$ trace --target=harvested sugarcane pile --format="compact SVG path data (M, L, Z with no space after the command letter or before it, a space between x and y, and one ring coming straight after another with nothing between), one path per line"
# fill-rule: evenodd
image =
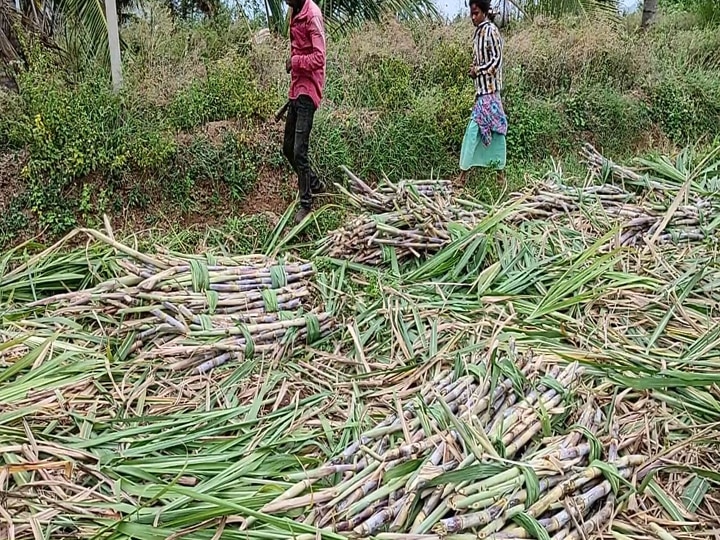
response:
M471 230L483 219L498 213L505 214L502 221L515 227L526 221L545 221L560 222L594 240L617 227L619 231L608 247L642 246L649 242L659 244L698 243L714 236L720 210L714 182L689 184L687 188L617 165L601 156L589 145L581 151L593 178L606 177L607 171L619 184L628 183L632 189L609 183L582 186L568 185L557 179L540 182L522 192L513 194L508 202L498 209L456 197L450 182L437 180L392 182L385 179L374 189L348 171L350 190L340 189L350 203L359 210L359 214L342 227L331 233L320 242L317 254L370 265L381 265L395 259L400 262L432 255L451 243L456 225Z
M390 182L387 178L374 189L346 170L351 186L350 190L340 189L347 198L361 213L338 230L332 232L321 242L318 253L327 256L375 266L389 260L389 252L393 250L398 262L434 253L450 242L451 236L448 226L453 222L473 227L483 215L478 206L453 199L451 182L438 180Z
M701 241L709 236L706 225L715 217L715 209L710 201L699 199L692 203L678 206L666 219L670 203L653 202L639 197L615 185L607 184L582 187L569 186L556 182L545 182L533 187L532 192L516 194L512 197L512 202L519 201L521 206L507 219L512 223L519 223L526 220L568 220L576 230L600 229L599 234L607 232L608 226L619 225L620 231L615 246L639 246L652 239L658 243L669 243ZM599 222L604 226L598 227Z
M91 288L56 295L29 303L26 307L37 312L43 308L42 317L27 321L37 328L44 325L63 325L62 321L72 320L93 329L100 336L116 342L121 359L131 355L140 360L160 360L172 370L194 369L195 373L204 373L229 361L259 353L275 352L294 343L313 342L328 332L333 324L329 314L311 305L310 281L316 271L309 263L285 263L258 256L235 259L158 254L151 257L116 243L120 249L136 255L117 259L118 275Z
M633 476L634 469L645 462L643 455L619 455L619 442L611 436L605 453L597 437L604 423L601 410L590 401L580 415L575 430L562 428L563 436L552 436L548 431L567 410L563 403L578 381L582 372L576 363L560 368L527 355L505 365L504 376L496 377L484 365L459 378L444 373L419 391L419 402L405 405L400 416L395 414L362 435L334 459L319 468L292 476L298 483L263 508L263 512L274 513L303 509L302 522L351 536L396 539L440 539L456 533L471 533L448 538L541 538L531 530L537 526L558 539L581 538L605 525L614 512L614 485ZM332 477L338 480L322 487L322 480ZM612 466L598 460L604 452ZM545 429L545 438L537 442L536 436Z
M374 195L358 186L348 195L365 214L392 213L416 202L413 185L427 199L465 209L481 221L474 228L443 225L453 238L435 256L367 274L354 265L325 263L315 279L326 309L345 320L318 347L297 347L300 328L289 329L272 348L276 358L216 349L214 358L230 352L244 358L210 376L169 370L157 351L168 345L181 355L169 362L197 360L187 349L245 337L199 335L209 316L213 329L228 326L217 317L263 317L276 314L275 303L300 318L317 303L303 265L262 258L192 257L159 250L160 256L136 252L106 240L87 249L32 256L23 249L0 257L0 538L342 539L350 535L399 540L648 538L712 539L720 529L720 283L718 252L710 242L610 253L599 252L597 237L610 229L600 203L584 203L563 222L564 211L513 223L512 213L522 209L522 201L492 206L453 201L448 184L381 183ZM644 175L626 183L629 203L668 205ZM219 290L231 268L251 267L258 278L251 291ZM265 251L291 245L277 229ZM254 293L239 311L221 300ZM687 193L710 197L695 179ZM286 298L265 297L285 287L296 292Z

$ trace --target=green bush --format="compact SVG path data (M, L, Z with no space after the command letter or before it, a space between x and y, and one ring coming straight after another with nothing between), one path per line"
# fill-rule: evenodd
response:
M17 128L18 123L23 116L22 103L18 95L0 89L0 149L7 148L16 149L23 146L21 138L18 137Z
M415 75L415 70L405 59L391 56L370 56L363 61L359 68L359 73L355 88L359 98L357 103L360 107L389 110L407 107L409 99L416 91L415 83L417 79Z
M374 126L371 135L364 139L362 154L365 160L362 164L362 170L367 174L376 175L385 174L393 178L403 177L418 178L434 175L447 175L453 173L456 167L456 156L451 156L443 142L443 134L437 120L438 115L444 104L439 100L437 92L427 92L412 100L409 111L396 111L384 114ZM458 129L460 138L465 126L459 125Z
M575 87L598 84L623 90L632 88L649 70L646 60L646 51L638 45L633 35L616 23L602 19L590 21L584 18L570 18L557 21L543 21L538 24L526 24L505 38L506 64L508 70L516 68L525 85L536 96L544 95L553 96L564 93Z
M678 12L687 12L696 16L701 24L708 26L720 25L720 4L715 0L661 0L660 5L668 10Z
M197 204L208 200L217 205L227 205L230 201L222 199L227 192L231 201L236 202L243 201L255 186L259 171L259 153L244 134L229 131L224 134L219 144L215 144L206 137L200 136L193 139L190 144L180 147L171 167L163 178L162 185L165 192L174 203L179 204L184 212L194 208Z
M116 134L121 124L120 101L110 94L104 81L89 79L72 89L63 88L60 82L40 73L28 72L20 76L21 95L25 103L26 116L20 127L23 137L30 151L30 159L24 171L28 189L27 198L30 209L37 214L41 224L48 226L55 232L61 232L74 224L73 207L67 203L66 192L75 179L83 177L98 169L109 171L123 166L127 157L119 151Z
M169 116L176 127L182 129L190 129L207 122L228 119L267 117L276 105L277 101L260 90L250 64L246 58L232 55L210 65L205 78L194 82L176 95L169 107Z
M201 209L220 215L250 194L262 169L284 176L290 170L282 155L282 133L268 118L283 101L288 82L284 67L288 43L277 37L253 46L247 28L222 16L214 21L177 23L163 7L153 17L124 26L126 85L120 96L110 92L108 74L67 70L54 54L36 48L29 51L30 67L19 76L19 95L0 93L0 149L25 150L29 158L22 174L25 191L12 200L13 216L0 219L0 234L9 239L8 231L37 226L59 234L78 221L96 223L100 212L142 209L146 221ZM694 11L662 14L648 32L636 33L636 23L576 18L522 22L502 30L505 41L505 84L503 99L508 119L508 178L517 183L551 157L568 157L586 140L615 155L651 140L644 132L663 134L679 145L715 134L720 123L720 34ZM341 179L340 164L372 180L384 174L394 177L451 176L457 172L457 159L475 91L466 73L472 52L472 29L467 20L457 25L399 24L369 25L360 32L329 40L325 106L317 114L310 155L319 174L330 183ZM487 177L480 175L478 193L494 194ZM233 127L222 139L211 134L220 125ZM206 130L208 122L220 123Z
M638 99L632 96L625 95L614 89L601 86L593 86L580 88L564 97L563 102L566 118L577 139L586 139L601 148L614 154L625 153L634 147L649 127L649 117L647 107Z
M26 230L30 226L30 221L24 211L22 197L14 197L6 209L0 215L0 246L5 245L15 239L20 231Z
M673 141L679 144L685 144L716 133L720 124L720 78L716 73L693 71L663 78L647 88L650 95L651 117Z
M427 62L420 73L427 85L439 86L443 88L452 88L473 87L467 74L472 60L472 43L462 44L455 42L445 42L441 41L435 45L431 51Z
M155 118L148 118L140 112L125 107L121 96L113 94L105 77L88 75L79 84L70 84L52 69L52 64L48 58L37 55L30 68L18 76L19 92L23 112L13 123L12 132L15 143L27 147L30 157L23 173L26 184L24 203L37 217L40 224L58 234L75 225L77 211L88 212L87 200L83 201L77 181L98 173L100 178L112 178L131 168L160 169L174 152L172 134Z
M361 113L356 110L350 112L321 109L316 116L311 143L311 159L318 175L326 181L333 181L339 176L339 166L344 165L358 172L356 168L363 160L361 144L364 137L369 137L367 125L363 125Z
M531 160L543 160L552 155L564 153L572 147L569 130L559 105L551 100L530 97L523 93L510 90L505 95L504 106L508 119L508 130L507 141L509 161L527 162Z

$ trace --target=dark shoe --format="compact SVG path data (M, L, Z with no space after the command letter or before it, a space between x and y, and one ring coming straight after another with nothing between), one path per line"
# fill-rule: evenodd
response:
M295 225L299 225L311 212L311 209L301 207L296 213L294 217L294 219Z

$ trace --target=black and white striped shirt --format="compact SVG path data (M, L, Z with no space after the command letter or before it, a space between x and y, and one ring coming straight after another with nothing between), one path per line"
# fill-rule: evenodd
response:
M491 94L502 91L502 51L503 45L502 38L498 29L491 21L486 20L476 27L474 39L474 66L478 74L475 83L476 95L482 95Z

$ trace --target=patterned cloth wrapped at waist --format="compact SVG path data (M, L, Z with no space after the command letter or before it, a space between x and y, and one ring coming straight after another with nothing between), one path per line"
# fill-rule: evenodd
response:
M504 135L506 135L508 126L507 119L502 104L499 93L486 94L477 96L475 104L473 108L471 117L478 125L481 139L484 145L488 146L492 139L492 132Z

